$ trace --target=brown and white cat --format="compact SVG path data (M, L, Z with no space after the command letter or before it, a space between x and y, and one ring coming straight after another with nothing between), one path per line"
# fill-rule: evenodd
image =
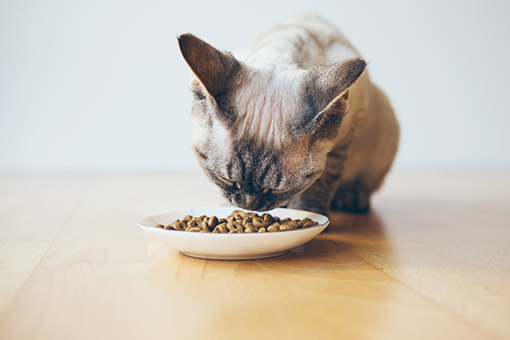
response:
M399 126L387 98L369 79L365 61L337 29L315 14L301 14L292 17L261 34L239 54L221 52L192 34L179 35L178 42L182 55L195 75L189 86L194 95L192 114L194 125L192 148L200 165L208 176L221 190L226 199L234 205L248 210L263 211L280 206L302 209L328 214L331 208L355 212L368 211L370 195L380 187L395 157L399 139Z

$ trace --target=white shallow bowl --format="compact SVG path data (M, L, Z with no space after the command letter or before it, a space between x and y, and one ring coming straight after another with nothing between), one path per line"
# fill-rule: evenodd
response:
M224 218L239 208L231 207L208 207L177 210L148 215L138 220L138 225L153 238L164 245L174 249L188 256L207 259L238 260L259 259L283 255L291 249L306 243L322 232L328 225L330 221L326 216L311 212L293 209L279 208L266 212L281 218L302 219L306 217L318 222L319 225L311 227L289 231L242 234L198 233L158 229L156 225L161 224L166 225L187 215L196 216L204 215Z

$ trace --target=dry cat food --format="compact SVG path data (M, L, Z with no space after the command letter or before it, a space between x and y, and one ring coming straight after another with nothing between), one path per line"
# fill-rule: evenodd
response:
M156 228L169 230L184 231L207 233L255 233L285 231L298 229L318 225L319 223L307 217L303 219L293 220L289 218L281 219L266 213L261 215L251 212L246 212L239 210L234 210L231 215L225 218L218 218L215 216L210 217L203 215L199 217L195 217L188 215L167 225L158 224Z

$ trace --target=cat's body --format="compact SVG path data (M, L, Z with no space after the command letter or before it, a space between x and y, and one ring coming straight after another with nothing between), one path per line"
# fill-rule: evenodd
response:
M192 112L195 128L192 146L199 163L209 177L221 188L224 195L231 203L247 210L265 210L284 205L328 214L330 208L361 212L368 210L370 194L379 188L392 163L398 147L399 128L392 109L383 93L369 81L364 62L356 51L334 27L315 15L298 15L263 33L238 55L221 52L189 33L178 38L181 52L195 75L189 85L195 96Z

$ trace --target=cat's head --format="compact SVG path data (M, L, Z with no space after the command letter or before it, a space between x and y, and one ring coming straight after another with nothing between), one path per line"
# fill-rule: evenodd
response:
M355 82L365 69L366 63L360 59L353 59L337 64L306 70L294 66L278 65L259 67L247 65L238 60L230 53L220 51L191 34L185 34L178 37L181 53L195 75L189 85L194 97L192 109L194 128L192 147L198 162L206 174L221 190L225 198L235 205L244 209L263 211L284 205L293 197L308 188L324 171L327 153L331 150L341 122L347 111L348 88Z

